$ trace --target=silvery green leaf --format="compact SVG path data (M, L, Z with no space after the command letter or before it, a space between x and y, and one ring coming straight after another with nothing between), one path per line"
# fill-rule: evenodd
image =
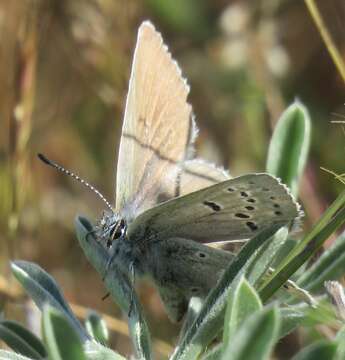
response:
M284 245L287 239L288 231L286 227L283 227L275 234L271 241L265 244L253 255L249 265L246 271L246 277L250 283L255 285L259 283L263 276L267 271L272 264L277 254Z
M202 355L201 360L217 360L221 359L223 347L223 344L221 343L214 346L210 349L208 350Z
M202 307L203 303L202 299L197 297L192 297L188 305L188 310L184 319L183 324L183 325L180 331L179 338L182 338L187 330L192 324L199 313Z
M83 341L89 337L86 332L74 315L68 304L65 300L55 280L49 274L36 264L25 261L15 261L11 263L12 271L16 278L21 284L42 312L42 310L44 305L48 304L53 307L64 313Z
M313 265L303 273L297 281L298 285L310 291L317 291L323 289L323 285L326 280L336 279L343 275L345 270L345 232L343 232L330 247L326 249Z
M229 343L227 343L223 353L222 360L240 360L244 359L249 360L261 360L268 359L278 338L280 318L278 309L275 305L274 307L265 308L256 312L246 319L242 325L234 335Z
M109 334L108 329L104 320L98 313L94 311L90 311L87 316L86 320L85 321L85 326L87 331L91 337L100 343L104 345L108 343L109 338Z
M338 332L335 339L338 345L337 348L335 358L334 360L341 360L345 358L345 326L343 326Z
M0 360L33 360L33 358L30 358L16 353L5 350L0 349Z
M321 340L323 341L316 342L303 349L291 359L294 360L306 360L325 359L330 360L334 359L334 357L336 353L337 347L336 343L334 343L329 341Z
M125 360L125 358L120 355L109 348L106 347L92 340L84 342L84 351L86 355L88 360Z
M322 216L317 223L312 229L296 246L286 257L270 278L266 280L259 290L260 297L265 303L282 286L299 268L321 248L323 244L329 237L334 232L345 223L345 191L343 191L331 205Z
M339 322L336 316L333 305L331 305L326 297L322 298L318 298L318 302L316 307L311 306L305 302L286 306L280 308L281 320L280 337L284 337L299 326L309 327L313 327L318 324L324 324L330 326L339 326Z
M244 277L241 277L234 291L230 295L228 299L228 304L226 310L224 322L224 326L223 339L224 346L232 342L232 338L243 322L253 313L258 310L262 309L262 304L260 299L258 295L252 286L248 282Z
M128 317L129 330L136 353L139 358L146 359L151 359L151 341L149 331L146 322L142 313L140 304L138 300L134 289L127 275L122 272L113 263L110 269L108 270L108 274L105 278L105 285L111 296L120 307L124 315ZM109 259L109 254L90 232L93 228L90 222L85 217L77 217L75 223L78 240L87 258L103 279Z
M298 192L298 185L305 166L310 144L310 117L307 109L301 102L296 101L286 109L278 121L276 126L270 143L266 168L268 172L278 177L290 188L293 195L297 196Z
M80 338L63 313L48 305L43 307L42 326L42 331L44 340L46 345L50 360L64 360L68 359L79 360L86 360L86 356L85 356Z
M8 320L0 321L0 339L3 341L12 349L17 353L27 356L33 359L40 359L45 358L47 354L44 346L40 339L30 331L17 322Z

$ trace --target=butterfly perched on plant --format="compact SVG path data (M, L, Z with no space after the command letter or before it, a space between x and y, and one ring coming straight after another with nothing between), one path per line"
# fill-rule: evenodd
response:
M247 240L274 223L283 226L293 222L299 215L299 207L285 186L277 178L265 173L253 173L230 179L226 172L201 160L192 158L193 142L197 132L191 108L187 101L189 88L177 64L171 57L160 35L149 21L144 21L139 28L126 103L116 175L116 197L115 210L97 190L83 180L41 155L42 160L84 182L102 198L109 208L95 228L96 235L111 255L111 261L123 271L148 276L156 286L170 318L175 321L180 320L186 312L189 300L192 296L204 297L216 283L227 265L233 260L233 254L206 245L219 242L233 242Z

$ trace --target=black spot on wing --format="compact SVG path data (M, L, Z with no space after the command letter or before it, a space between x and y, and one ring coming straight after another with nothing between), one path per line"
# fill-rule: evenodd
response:
M250 221L246 222L247 227L252 231L256 231L258 228L258 226L253 222Z
M219 211L222 209L220 205L214 202L210 201L204 201L203 204L210 208L214 211L218 212Z
M237 213L236 212L235 217L243 219L247 219L251 217L250 216L246 214L242 213Z

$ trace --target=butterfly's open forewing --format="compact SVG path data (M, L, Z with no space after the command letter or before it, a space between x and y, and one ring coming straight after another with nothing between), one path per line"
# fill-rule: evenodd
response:
M299 205L294 201L287 188L276 178L268 174L250 174L227 180L212 186L166 202L146 211L135 219L128 229L130 237L145 238L145 241L161 241L176 236L205 243L246 239L250 238L267 227L274 223L278 223L282 226L291 222L300 215Z
M117 170L116 195L116 210L132 218L144 210L156 204L160 195L164 193L165 199L171 197L175 194L176 180L180 163L185 159L186 151L193 131L192 110L186 100L190 88L181 76L181 72L176 62L172 60L171 56L163 42L160 34L156 31L151 23L146 21L142 23L139 29L132 67L121 138Z

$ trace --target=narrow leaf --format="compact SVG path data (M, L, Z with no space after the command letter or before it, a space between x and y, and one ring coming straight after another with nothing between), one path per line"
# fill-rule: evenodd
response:
M11 348L17 353L27 356L33 359L40 359L46 357L47 353L43 344L39 338L20 324L14 321L5 320L0 322L0 339L2 340Z
M313 307L308 304L304 303L295 304L280 308L281 318L280 338L285 336L295 329L299 326L309 327L313 327L319 324L324 324L330 326L335 326L338 324L338 320L334 311L334 309L326 298L322 300L319 299L317 307Z
M0 360L33 360L33 358L30 358L16 353L5 350L1 350L0 348Z
M266 168L268 172L282 179L282 182L290 188L293 195L297 196L298 192L298 184L305 166L308 154L310 142L310 119L309 114L305 106L298 101L296 101L286 109L278 121L276 126L270 143Z
M264 309L263 309L253 314L248 318L245 321L239 329L234 335L229 343L226 344L222 358L224 360L240 360L244 359L249 360L261 360L268 359L278 338L279 324L279 313L278 308L276 306Z
M297 280L297 284L302 287L310 291L315 291L323 289L323 285L326 280L331 280L336 279L343 275L345 271L345 233L344 231L329 248L324 251L319 259L307 270L303 273L301 277Z
M345 223L345 192L343 192L336 200L326 212L315 227L295 248L299 248L301 243L304 245L301 251L296 253L295 249L288 255L287 259L268 280L264 283L259 292L261 299L265 302L306 262L323 244L331 234L337 230L341 225ZM330 214L334 215L329 222L325 223L325 219L329 218ZM335 215L333 214L338 210L339 210ZM315 230L316 227L318 231Z
M337 347L336 354L334 358L334 360L341 360L345 359L345 326L343 326L338 332L336 336L336 341L338 345Z
M93 311L91 311L88 315L85 322L85 326L87 331L90 336L98 342L102 344L107 344L107 343L109 339L109 334L105 321L99 316L97 312Z
M307 347L301 350L298 354L294 356L292 360L306 360L325 359L330 360L334 358L337 348L336 344L328 341L321 341L314 343Z
M223 344L221 343L214 346L204 354L203 355L201 358L201 360L220 360L222 356L223 346Z
M68 304L65 300L55 280L46 272L36 264L24 261L15 261L11 263L12 272L38 307L42 311L44 305L48 304L53 307L64 313L83 341L87 339L88 336L78 320L77 320Z
M226 311L224 323L223 342L225 347L231 342L232 338L238 329L243 323L246 319L256 311L262 308L262 304L260 299L258 295L252 286L248 282L244 277L242 277L236 287L234 292L229 296L228 303Z
M253 256L251 260L245 275L248 280L250 284L254 284L256 286L261 283L263 277L276 258L277 254L284 245L287 239L288 231L287 227L283 227L274 235L273 239L262 246Z
M119 354L108 348L92 340L93 341L86 341L84 344L84 351L86 355L88 360L127 360Z
M113 261L110 268L106 268L109 263L110 254L97 240L92 233L93 228L90 222L85 217L77 217L75 224L78 240L87 258L104 280L105 285L111 296L120 307L124 315L128 317L129 330L134 347L138 358L143 359L151 359L151 340L146 321L142 313L140 303L136 295L135 291L127 274L123 273L117 265L115 261Z
M78 335L70 324L70 322L64 317L62 312L57 311L56 309L46 305L43 310L42 325L43 336L46 344L50 360L86 360L86 358L83 351L82 344Z

